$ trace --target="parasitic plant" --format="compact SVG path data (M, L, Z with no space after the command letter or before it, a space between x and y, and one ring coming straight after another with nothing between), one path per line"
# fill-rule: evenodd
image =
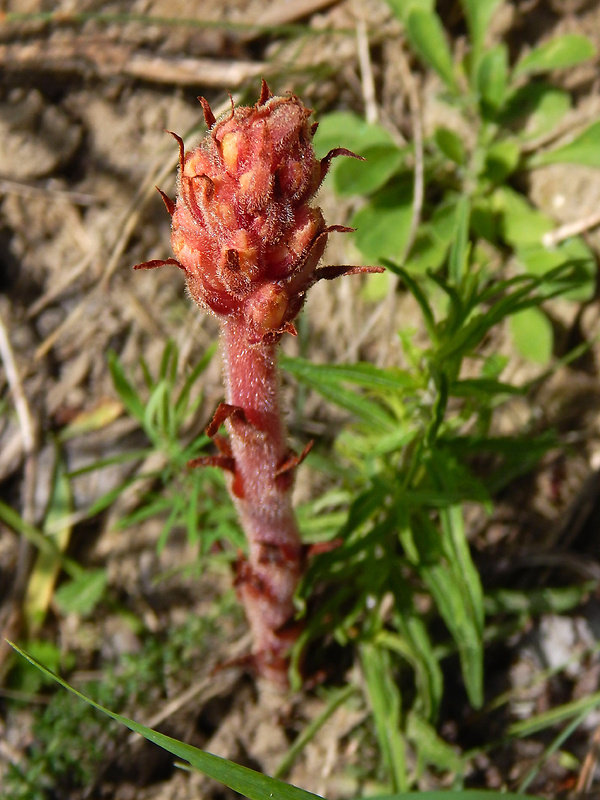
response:
M317 126L309 121L311 113L296 96L274 97L263 80L260 98L255 107L235 107L216 120L206 99L199 97L209 131L198 147L186 153L181 138L175 135L180 147L178 192L175 202L160 192L172 219L172 245L176 258L149 261L135 267L142 270L173 263L184 271L189 292L199 306L213 313L220 321L226 400L219 405L207 430L220 454L196 459L192 466L212 465L222 467L228 475L228 487L248 542L248 557L237 561L236 586L253 635L253 661L258 674L277 684L287 686L288 652L300 632L294 622L294 594L304 569L305 556L291 502L291 492L295 469L310 449L310 444L299 457L288 448L285 422L280 408L277 345L283 333L296 334L293 321L302 307L307 290L319 280L374 269L344 266L317 267L330 232L351 230L340 225L326 226L321 210L310 203L336 155L359 157L344 148L333 149L322 161L316 158L311 141ZM229 437L217 433L224 422Z

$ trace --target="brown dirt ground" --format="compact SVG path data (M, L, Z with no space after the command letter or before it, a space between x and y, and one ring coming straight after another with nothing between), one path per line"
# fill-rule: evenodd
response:
M350 108L362 114L365 108L354 30L366 19L380 116L410 137L411 120L395 54L400 32L383 0L330 2L145 0L107 3L88 1L77 4L63 0L52 7L62 15L50 21L34 16L48 6L33 0L8 0L1 11L34 15L0 26L0 317L7 331L33 421L35 441L29 452L8 391L6 364L0 367L0 498L34 524L42 521L51 486L54 436L67 423L99 409L108 414L106 424L65 444L64 456L70 468L139 444L139 433L116 401L104 354L113 347L131 372L142 355L154 367L169 337L181 348L183 369L215 338L215 324L188 303L179 275L168 269L134 275L132 264L169 255L169 220L153 188L156 183L172 195L177 151L164 129L185 133L192 142L201 113L195 96L205 94L216 110L227 104L226 90L253 101L263 74L278 94L292 88L317 109ZM600 547L597 536L600 448L598 347L579 364L556 373L532 398L515 403L498 423L498 430L518 429L525 419L558 426L571 449L549 456L536 474L501 497L492 521L473 510L471 537L484 574L504 585L513 579L517 562L528 576L567 560L573 575L598 578ZM222 622L220 635L189 686L174 678L159 702L172 704L160 721L149 707L126 709L128 714L215 752L272 773L298 733L324 709L319 693L307 692L282 700L253 685L239 666L211 675L212 667L243 654L248 645L242 620L235 616ZM137 492L128 492L107 512L86 523L79 522L92 502L130 474L130 463L80 478L74 484L74 515L69 552L86 566L107 566L110 592L157 637L189 614L204 614L230 583L227 574L189 576L180 569L195 558L183 535L173 537L159 557L155 548L162 521L151 520L123 533L113 523L140 500ZM306 309L314 358L340 360L356 355L376 361L397 359L393 321L415 314L410 300L399 295L394 320L380 315L372 326L373 310L350 282L315 287ZM288 776L292 782L328 797L348 797L362 790L359 767L374 756L354 733L366 719L363 705L341 705L305 750ZM94 787L78 791L55 787L55 798L181 799L226 796L214 784L187 772L151 768L155 752L121 737L121 758L107 754ZM553 663L539 630L561 628L567 654L597 645L600 625L594 594L574 617L548 617L489 660L490 693L530 684L531 673ZM52 605L40 635L76 657L71 680L139 648L139 640L107 603L92 620L60 615ZM584 0L522 0L505 6L493 35L506 38L514 52L558 32L584 31L600 45L600 6ZM598 209L600 172L550 167L534 173L529 190L533 200L562 224ZM16 532L0 523L0 621L7 637L21 634L18 597L28 553ZM544 683L513 701L508 713L518 718L596 690L599 660L589 654L565 683ZM475 759L471 778L477 786L516 785L546 743L543 739ZM12 703L9 689L0 692L0 780L9 763L23 763L32 741L30 710ZM577 100L569 125L599 114L597 62L571 72L567 81ZM557 304L554 321L564 346L598 335L598 308L596 300L577 314ZM487 724L449 707L441 732L458 746L477 746ZM351 31L337 35L285 39L278 31L264 36L232 24L297 22ZM574 771L557 757L546 766L535 788L551 797L572 786ZM201 431L220 396L220 368L216 359L204 377L204 402L188 434ZM115 19L120 13L231 22L229 27L153 25ZM427 127L436 120L435 82L415 72ZM328 418L312 398L297 425L314 433ZM330 246L327 263L348 263L357 257L339 237ZM342 224L349 209L327 194L321 200L330 221ZM590 721L573 749L583 759L598 720ZM308 498L315 489L309 473L299 477L298 494ZM440 11L456 20L455 2L444 0ZM515 362L513 378L523 377L528 367ZM587 240L598 250L600 234L591 232ZM500 333L493 346L508 347ZM436 785L431 775L422 788Z

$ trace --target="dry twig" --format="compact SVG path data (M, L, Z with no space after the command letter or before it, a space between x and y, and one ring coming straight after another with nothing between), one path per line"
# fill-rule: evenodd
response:
M37 442L34 422L20 376L6 327L0 313L0 358L4 366L8 383L12 394L20 430L25 461L22 501L22 519L29 524L34 524L34 502L37 468L36 454ZM20 630L22 622L21 606L27 587L34 551L33 547L25 537L21 537L15 574L5 608L0 618L0 627L7 638L16 638ZM0 645L0 670L10 650L3 639Z
M563 224L554 230L547 233L542 237L542 243L545 247L550 248L554 247L561 242L571 237L579 235L592 229L600 224L600 212L596 211L578 220Z
M372 67L367 27L365 17L365 10L362 2L356 2L356 29L357 47L365 109L365 114L367 122L371 124L378 122L378 109L376 99L375 86Z

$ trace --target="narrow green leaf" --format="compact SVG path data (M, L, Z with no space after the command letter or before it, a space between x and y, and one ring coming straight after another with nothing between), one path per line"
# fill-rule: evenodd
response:
M530 159L529 165L535 167L556 163L572 163L596 168L600 168L600 120L589 126L581 133L566 144L552 150L537 154Z
M153 451L150 447L138 450L123 452L91 463L67 473L67 478L72 478L118 464L125 463L129 461L138 461L148 456Z
M484 602L486 613L490 616L500 614L524 614L528 616L547 614L565 614L574 609L583 602L586 595L596 590L598 585L596 581L590 581L580 586L573 586L561 588L551 588L519 590L497 589L486 595Z
M117 486L107 492L95 501L87 510L87 517L90 518L100 513L111 505L119 496L123 492L132 484L138 481L143 480L148 478L159 477L160 472L149 472L137 474L125 480Z
M325 707L302 731L296 738L273 774L275 778L282 778L287 774L302 751L339 707L343 705L351 696L357 692L357 687L350 683L342 688L335 690L328 699Z
M277 797L283 800L323 800L314 794L262 774L243 766L206 752L165 735L109 710L89 698L69 685L15 645L10 643L16 651L45 675L82 700L146 739L162 748L201 772L251 800L272 800Z
M317 382L321 384L338 385L345 383L349 383L371 389L389 389L395 391L401 391L415 386L415 382L411 374L396 368L381 369L367 362L360 362L353 364L318 364L304 359L281 356L281 364L284 369L298 377Z
M415 519L414 524L402 526L399 533L405 551L415 566L429 590L459 652L463 677L470 702L476 709L482 705L483 669L481 626L470 599L465 593L462 578L458 577L454 568L446 562L442 537L432 521L422 512Z
M456 90L456 82L452 57L444 29L438 15L433 11L425 11L414 7L408 15L406 22L406 33L411 45L426 65L432 68L452 91Z
M44 620L55 590L55 585L61 569L61 561L55 555L41 550L37 555L28 583L23 605L23 609L28 631L32 639L36 636ZM43 532L56 546L60 553L65 553L70 540L72 525L67 521L73 509L71 486L59 450L55 453L56 461L54 469L48 510L44 521Z
M458 752L438 735L434 727L412 710L408 715L406 735L408 739L413 745L421 757L425 759L427 763L433 765L436 770L446 770L456 773L461 773L463 766L463 762Z
M373 715L377 736L385 765L394 791L405 791L408 786L408 777L404 739L401 730L401 698L397 683L392 675L391 664L388 651L375 645L365 643L360 646L361 662Z
M514 71L515 77L531 74L538 74L550 71L569 68L594 57L596 51L592 42L588 37L578 34L566 34L555 38L536 47L519 60Z
M433 13L435 4L434 0L385 0L392 9L399 20L403 23L405 23L410 12L414 9L419 9L428 13Z
M321 384L311 383L321 396L336 405L350 412L367 425L379 426L382 431L388 431L393 429L395 421L383 407L359 394L343 388L325 383Z
M202 357L186 378L181 389L176 401L176 409L177 415L181 417L186 411L191 391L201 374L205 371L213 357L218 345L216 342L208 347Z
M146 404L143 417L143 428L151 440L156 444L160 444L160 440L161 434L166 433L163 415L163 404L169 397L169 387L165 380L161 379L150 396Z
M398 608L398 624L402 635L386 631L380 632L376 638L376 644L385 647L399 655L411 665L415 673L415 677L419 692L419 702L426 717L432 721L436 719L443 693L443 677L439 663L434 653L430 638L423 620L412 607L405 608L401 603ZM395 595L397 599L403 588L394 585Z
M538 775L542 767L562 746L585 720L589 714L588 710L584 708L564 729L560 731L551 744L544 749L542 753L523 779L519 785L519 791L526 791ZM576 766L580 764L575 760Z
M508 79L508 47L504 44L500 44L487 50L480 60L476 75L476 86L480 101L481 110L484 118L493 119L498 111L504 106L506 98Z
M155 385L155 381L148 364L144 356L140 356L139 362L146 387L148 391L152 391Z
M168 381L174 379L176 372L178 357L177 347L173 339L168 339L164 347L159 368L159 378L163 381Z
M60 550L52 539L46 536L34 526L28 523L13 509L0 500L0 519L13 530L22 535L40 551L57 560L68 575L74 578L78 577L83 571L83 568L63 553Z
M461 0L461 4L463 8L467 20L473 53L472 60L473 77L477 71L479 57L483 49L486 34L491 19L497 5L499 4L500 0Z
M370 798L370 800L537 800L533 796L528 795L498 792L491 790L467 790L444 790L402 793L391 795L380 795Z
M183 503L181 498L172 498L175 502L171 504L170 513L161 531L157 540L156 547L157 554L160 556L164 550L165 547L172 529L178 521L182 511L182 507Z
M475 708L481 707L483 700L483 648L484 614L483 594L479 574L473 563L466 537L463 518L462 505L440 511L444 547L457 584L461 593L464 606L474 634L468 646L463 651L461 642L457 642L460 656L464 681L470 701Z
M473 562L466 534L462 506L454 506L444 510L440 513L445 549L457 576L463 583L465 594L470 604L473 618L476 622L481 637L483 637L484 616L483 593L479 574Z
M456 381L451 384L449 391L450 396L458 397L491 398L504 394L513 395L523 395L527 392L527 388L504 383L493 379L485 378L475 378L471 379L465 379Z
M142 423L144 416L144 404L137 392L126 376L122 365L117 356L113 351L109 351L108 356L108 364L112 379L116 390L123 403L131 415Z
M419 305L427 331L432 342L436 342L438 337L436 324L432 308L426 294L417 281L403 268L387 260L383 260L384 265L396 274L401 277L406 286L413 296Z
M198 514L197 510L199 506L200 496L200 482L197 480L192 483L191 491L187 500L185 515L188 542L192 547L196 545L200 538L200 532L198 529Z
M455 237L451 246L449 260L449 272L451 280L455 287L459 286L463 276L467 273L470 250L469 238L470 202L468 196L462 196L457 205Z
M159 494L141 506L130 513L123 516L118 520L117 529L125 529L138 524L144 520L157 517L162 514L168 512L172 506L172 498Z
M553 708L547 711L512 724L508 731L511 736L524 737L547 729L555 725L560 724L585 710L591 711L600 706L600 691Z

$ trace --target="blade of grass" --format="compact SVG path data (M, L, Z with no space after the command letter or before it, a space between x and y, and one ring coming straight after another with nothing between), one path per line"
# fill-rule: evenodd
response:
M325 708L302 732L293 743L288 752L275 770L274 775L275 778L281 778L286 775L301 752L338 708L346 702L346 700L358 691L356 686L350 684L332 694Z
M41 552L45 553L50 557L58 560L65 572L75 579L84 573L84 569L74 561L63 554L52 539L47 537L35 527L23 520L19 514L0 500L0 519L13 530L22 535L36 547Z
M544 764L562 745L571 735L584 721L591 711L586 708L562 731L558 735L550 745L544 751L540 757L526 775L518 788L519 792L525 792L536 777Z
M401 699L399 689L391 674L391 665L389 654L385 649L365 642L360 648L361 662L370 702L373 712L375 727L384 762L386 766L390 782L395 791L406 791L408 787L408 779L404 739L401 727Z
M97 703L72 687L10 641L11 647L31 664L36 667L47 677L51 679L80 699L102 712L131 730L186 762L196 769L246 797L250 800L272 800L276 798L283 800L320 800L318 796L294 786L261 774L255 771L199 749L156 731L118 714Z
M28 634L33 637L38 631L44 620L52 599L56 583L62 564L57 555L44 551L39 551L28 583L24 604L24 612ZM59 453L57 451L49 507L44 522L44 535L53 541L60 553L64 554L69 542L72 528L68 522L64 522L50 534L47 528L60 520L68 520L72 510L71 488Z
M521 737L525 737L546 729L553 725L564 721L584 711L588 713L600 705L600 692L596 692L589 696L561 705L550 710L530 718L513 723L508 730L509 736Z

